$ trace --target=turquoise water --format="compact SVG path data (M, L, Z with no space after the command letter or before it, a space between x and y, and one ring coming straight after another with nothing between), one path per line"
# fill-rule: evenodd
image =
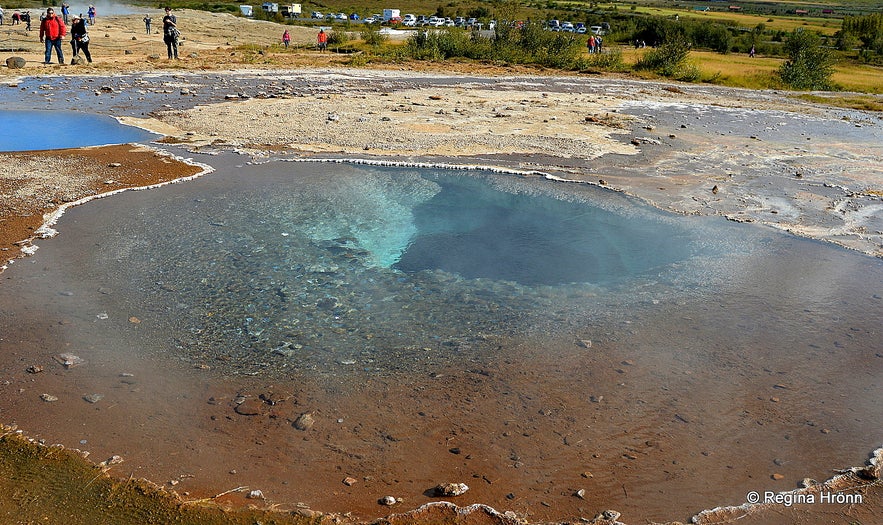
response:
M138 128L121 124L116 120L107 116L70 111L3 110L0 115L0 151L10 152L15 151L47 150L148 141L158 136Z
M74 287L111 288L122 292L98 299L118 304L107 309L155 311L152 348L176 346L183 355L221 352L230 366L241 371L291 366L322 370L359 354L382 368L395 359L387 349L411 345L470 344L477 334L543 334L571 330L590 319L603 323L657 297L686 297L733 276L730 268L760 244L752 235L735 236L726 220L672 216L599 188L493 173L286 163L279 162L237 169L149 192L131 192L69 211L60 227L62 243L77 253L61 257L76 262L51 279ZM274 354L270 367L263 360Z

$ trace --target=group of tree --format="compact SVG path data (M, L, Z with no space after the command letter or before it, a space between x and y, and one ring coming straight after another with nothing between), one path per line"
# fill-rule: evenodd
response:
M837 34L837 46L839 50L849 51L858 48L860 59L868 63L883 64L883 14L878 13L864 16L847 16L843 21L841 29Z

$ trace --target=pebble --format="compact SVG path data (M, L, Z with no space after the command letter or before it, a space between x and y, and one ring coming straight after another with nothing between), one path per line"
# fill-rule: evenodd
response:
M86 401L92 404L98 403L104 397L102 394L94 393L92 394L84 395L83 398Z
M75 355L68 353L63 353L55 356L55 360L63 366L68 369L83 364L85 361L81 358Z
M784 479L785 476L783 474L777 473L773 473L770 477L774 480L780 480Z
M40 395L41 400L45 402L54 402L58 400L58 397L54 396L50 394L45 393Z
M396 498L392 496L385 496L379 500L380 505L390 506L394 505L398 502Z
M314 426L315 420L311 412L306 412L297 417L293 424L294 427L299 430L304 431L310 430Z
M579 498L581 499L585 499L586 491L585 489L580 489L576 491L574 495Z
M349 486L353 486L358 481L354 478L350 477L345 477L342 482L346 485Z
M442 496L446 497L453 496L458 496L463 494L469 490L469 487L464 483L447 483L438 485L434 489L436 496Z
M246 497L250 499L264 499L264 495L261 490L251 490Z

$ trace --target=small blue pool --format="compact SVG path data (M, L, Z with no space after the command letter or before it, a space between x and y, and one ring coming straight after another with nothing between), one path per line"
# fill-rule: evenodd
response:
M60 149L148 141L158 137L155 133L122 124L111 117L71 111L17 110L2 110L0 116L0 152Z

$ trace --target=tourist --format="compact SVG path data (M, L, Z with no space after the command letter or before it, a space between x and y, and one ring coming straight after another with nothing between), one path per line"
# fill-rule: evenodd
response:
M596 44L595 37L594 35L590 35L587 41L587 47L588 51L591 55L595 53L595 48Z
M72 20L71 31L72 40L71 41L74 57L78 57L80 51L82 51L88 63L93 63L89 49L89 37L87 31L85 20L78 16L74 16ZM72 64L74 64L76 60L72 59Z
M21 16L19 12L17 10L13 13L12 17L12 21L11 25L16 25L20 24L21 20Z
M602 52L602 48L603 40L601 36L595 36L595 45L596 53L600 53Z
M29 11L25 11L21 16L21 20L25 23L26 27L26 31L31 31L31 16Z
M754 58L756 54L755 46L752 45L752 46L749 52L749 56L750 58Z
M291 41L291 37L289 32L290 31L286 29L283 34L282 37L282 42L286 50L289 46Z
M67 33L66 27L62 19L56 16L53 8L48 8L45 17L41 23L40 28L40 43L45 42L45 64L50 64L52 49L55 48L59 64L64 64L64 60L62 48L62 39Z
M151 22L152 22L151 18L149 14L146 14L143 20L145 24L146 32L146 34L150 35L151 33Z
M0 7L0 25L3 25L4 19L4 13L2 7Z
M327 40L328 38L327 33L324 32L324 29L320 29L320 30L317 36L317 46L320 51L325 51L327 47Z
M168 59L178 59L178 42L180 34L176 24L176 16L171 13L171 7L165 7L165 15L163 18L163 39L167 46L168 55Z
M61 8L62 18L65 24L69 24L69 10L70 6L65 2L63 2L61 6Z
M94 25L95 24L96 14L97 14L96 9L94 5L90 5L88 8L87 13L90 25Z

